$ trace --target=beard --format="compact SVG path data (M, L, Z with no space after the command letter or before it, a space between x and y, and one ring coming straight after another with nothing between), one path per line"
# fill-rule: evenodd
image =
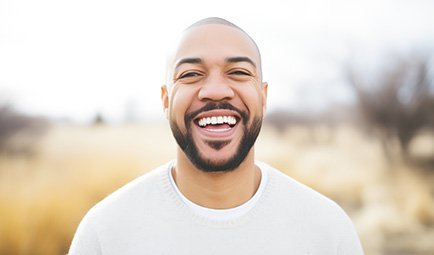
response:
M210 102L198 110L187 114L184 118L184 122L186 125L186 134L182 133L178 125L171 118L170 122L170 126L174 137L179 146L194 165L200 170L206 172L227 172L236 169L245 159L250 150L254 144L261 129L262 123L262 116L253 118L252 122L248 127L247 125L249 118L249 114L236 108L227 102L221 103ZM242 123L244 124L244 129L243 136L234 155L226 160L216 161L204 158L202 154L198 149L194 141L191 131L191 127L194 117L201 112L212 110L214 109L227 109L235 111L240 114ZM219 141L215 142L205 142L211 147L216 150L224 149L222 148L230 142L224 141Z

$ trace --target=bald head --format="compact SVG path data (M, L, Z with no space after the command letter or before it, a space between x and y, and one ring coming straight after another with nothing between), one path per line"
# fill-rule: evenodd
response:
M221 38L226 37L227 39L243 37L245 39L241 48L250 49L254 51L254 61L258 70L259 76L262 80L261 58L259 49L255 41L242 29L233 23L221 18L215 17L210 17L198 21L187 27L183 32L181 37L173 53L169 55L167 63L167 79L166 84L170 87L173 82L173 72L179 57L179 53L186 48L190 48L190 52L194 55L194 50L200 55L200 47L194 48L192 42L197 42L201 39L201 45L206 45L210 40L221 41L220 45L216 43L214 48L209 47L207 51L223 47L231 48L231 40L222 41ZM226 31L221 29L217 31L214 27L226 27ZM213 28L216 33L210 32Z
M209 24L219 24L235 28L242 32L252 41L255 46L257 50L259 55L260 55L259 47L258 47L256 43L250 35L238 26L231 22L222 18L216 17L210 17L198 21L194 23L188 27L183 31L185 31L191 28Z
M198 21L189 26L186 30L187 30L193 27L209 24L219 24L233 27L238 29L245 33L246 32L233 23L221 18L217 17L210 17Z

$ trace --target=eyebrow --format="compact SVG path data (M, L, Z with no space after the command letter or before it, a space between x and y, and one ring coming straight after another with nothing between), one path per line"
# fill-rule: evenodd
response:
M175 70L176 69L183 64L200 64L202 63L202 59L198 58L184 58L180 60L179 60L175 66Z
M229 63L233 63L246 62L250 64L256 68L256 65L253 60L248 57L242 56L238 56L236 57L229 57L225 59L225 62ZM202 64L203 62L201 58L183 58L176 63L175 68L176 69L180 66L184 64Z
M256 68L256 65L253 60L248 57L240 56L238 57L230 57L225 59L226 62L231 63L245 62L249 63Z

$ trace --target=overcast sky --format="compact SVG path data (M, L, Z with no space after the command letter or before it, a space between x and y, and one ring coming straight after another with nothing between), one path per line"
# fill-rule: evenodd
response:
M217 1L175 1L161 0L157 1L57 0L0 0L0 101L12 102L17 109L28 113L87 122L98 112L111 121L121 121L128 115L141 119L163 119L160 98L160 86L164 83L165 59L173 38L184 28L199 19L211 16L223 17L241 26L256 40L262 52L264 77L269 83L269 110L283 107L293 109L319 109L331 102L345 102L351 100L351 94L342 81L342 66L350 59L355 59L361 65L371 66L388 54L397 52L406 53L420 49L434 49L434 1L424 0L370 0L356 1L334 0L286 1L282 0L252 1L221 0Z

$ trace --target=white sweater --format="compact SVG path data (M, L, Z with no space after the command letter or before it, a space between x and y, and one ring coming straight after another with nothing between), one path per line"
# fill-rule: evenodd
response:
M80 223L70 248L70 255L125 254L189 254L249 254L285 254L308 255L321 254L358 255L363 253L360 242L350 219L336 203L265 164L258 164L263 171L267 171L267 182L260 197L253 208L241 216L227 220L216 220L199 215L184 203L170 181L169 169L173 163L168 163L136 179L118 190L93 207Z

